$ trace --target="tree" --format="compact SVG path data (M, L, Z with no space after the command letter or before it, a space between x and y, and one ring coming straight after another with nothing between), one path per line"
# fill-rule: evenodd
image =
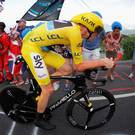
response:
M122 45L124 52L123 59L126 60L131 59L133 55L133 51L135 48L135 35L131 36L128 37L123 39L121 45L122 43Z

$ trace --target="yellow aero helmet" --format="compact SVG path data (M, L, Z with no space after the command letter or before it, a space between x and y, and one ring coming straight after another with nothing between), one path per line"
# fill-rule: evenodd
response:
M86 12L88 13L83 13L73 17L71 20L73 22L78 23L83 25L87 28L88 28L89 31L92 32L96 31L98 27L99 28L101 29L102 27L102 30L104 26L101 18L95 14L90 12Z

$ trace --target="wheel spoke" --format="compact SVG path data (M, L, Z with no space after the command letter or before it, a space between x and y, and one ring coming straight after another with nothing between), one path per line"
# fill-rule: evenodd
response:
M89 112L92 107L92 104L89 100L88 96L86 95L82 98L84 98L84 103L81 102L83 101L78 101L79 105Z
M21 107L22 108L23 107L25 109L29 109L35 111L36 111L36 108L24 105L19 105L16 107Z
M111 105L109 104L107 105L105 105L101 107L94 109L93 112L97 112L106 108Z
M37 112L25 110L18 110L19 113L30 114L37 114Z
M86 131L88 127L88 123L91 121L93 114L94 113L89 112L88 115L85 125L85 129Z
M83 109L88 111L89 110L88 106L87 106L83 103L82 102L77 100L78 101L75 100L76 103L83 108Z

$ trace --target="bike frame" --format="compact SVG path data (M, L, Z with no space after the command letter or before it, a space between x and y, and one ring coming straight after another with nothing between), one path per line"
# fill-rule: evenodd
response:
M74 89L72 90L65 95L54 103L48 107L50 110L51 111L53 111L59 107L67 101L72 97L74 96L72 95L74 95L79 91Z
M86 88L87 87L86 84L85 76L81 74L82 75L72 76L60 76L62 77L51 76L51 79L59 79L57 80L63 79L67 79L73 82L75 85L73 89L69 90L69 92L65 95L59 99L54 103L48 106L48 107L52 113L52 111L53 111L62 105L75 95L76 93L80 93L79 94L83 92ZM32 81L35 81L35 79L30 79L30 84L32 89L29 91L33 91L33 93L39 93L38 91L40 90L36 89L37 85L38 84L36 84Z

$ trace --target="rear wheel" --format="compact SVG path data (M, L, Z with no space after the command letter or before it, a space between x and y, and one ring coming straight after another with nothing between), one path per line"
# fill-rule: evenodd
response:
M112 118L115 111L115 106L116 106L114 97L109 91L99 88L92 88L88 90L87 91L85 95L83 95L81 94L75 98L70 101L67 107L66 115L67 119L72 126L76 127L81 129L88 130L94 129L102 126L105 124Z
M16 122L27 123L34 121L34 120L36 116L36 102L34 98L35 97L33 97L29 95L27 95L25 91L19 88L14 86L9 86L11 87L7 87L3 89L0 93L0 103L3 110L8 116L9 117L13 120L18 121Z

